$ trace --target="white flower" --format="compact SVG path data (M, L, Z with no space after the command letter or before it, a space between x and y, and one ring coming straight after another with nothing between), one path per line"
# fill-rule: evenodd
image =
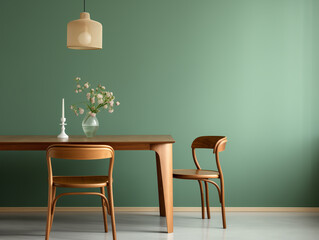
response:
M103 99L99 98L101 99L98 99L98 104L102 104L104 102Z
M73 106L71 104L70 109L73 110Z
M109 102L110 106L113 107L114 103L113 99L112 101Z
M116 103L117 106L121 104L120 103L118 100Z
M104 90L107 88L104 86L100 87Z
M109 99L110 95L111 97L110 92L106 92L106 95Z
M75 93L78 93L78 90L75 90Z
M86 96L89 101L90 98L90 93L87 93Z
M77 90L80 92L82 92L82 89Z
M99 93L98 95L97 93L97 98L99 99L103 98L103 95Z
M95 102L95 97L92 97L90 100L93 105Z
M89 86L88 82L87 81L84 85L85 88L88 88Z
M96 115L96 113L89 112L91 113L89 114L93 117L97 116Z
M113 92L111 92L110 93L113 97Z
M94 92L94 89L92 87L91 91Z
M106 104L102 107L105 109L109 108L108 107L108 105Z
M113 109L109 109L108 111L109 113L113 113L115 111Z
M79 113L82 114L84 113L84 109L83 108L79 108Z
M81 88L80 83L79 85L78 83L77 88Z
M75 80L80 81L82 79L80 77L76 77Z

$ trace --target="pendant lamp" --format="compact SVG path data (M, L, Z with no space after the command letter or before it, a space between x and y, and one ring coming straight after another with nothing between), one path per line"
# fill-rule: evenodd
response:
M71 49L86 50L93 50L102 49L102 24L96 21L90 19L90 14L85 11L85 0L84 1L84 11L80 15L80 19L72 21L67 24L67 47Z

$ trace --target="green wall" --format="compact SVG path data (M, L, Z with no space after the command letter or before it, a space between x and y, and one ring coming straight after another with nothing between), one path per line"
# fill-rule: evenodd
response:
M79 76L85 81L106 84L107 88L111 89L121 104L112 115L104 111L98 116L100 123L99 134L170 134L175 138L174 151L174 168L193 168L190 145L194 137L202 135L225 135L230 139L226 149L221 155L226 187L226 202L228 206L319 206L319 162L318 67L318 20L319 1L301 0L121 0L114 1L98 0L87 1L87 8L92 18L102 23L104 28L103 51L79 51L66 49L66 23L78 18L83 4L78 0L12 0L1 3L0 14L0 67L1 135L14 135L33 134L58 135L61 99L64 96L67 105L78 101L74 89L74 77ZM45 206L47 199L47 172L44 152L0 152L0 182L1 190L0 207L13 206ZM114 171L115 206L158 206L154 152L122 151L117 153ZM197 182L174 180L174 206L200 206L200 197ZM105 163L97 163L94 167L81 163L74 169L72 165L64 166L57 161L56 171L82 174L89 170L94 174L100 172ZM60 206L98 206L101 200L91 197L70 197L61 200ZM67 114L67 134L82 134L81 123L82 117L78 118L68 109ZM210 152L205 151L199 155L205 168L214 168ZM214 195L213 205L218 205L216 191L212 189Z

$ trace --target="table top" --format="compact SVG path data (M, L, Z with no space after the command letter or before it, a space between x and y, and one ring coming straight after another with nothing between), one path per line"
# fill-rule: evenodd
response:
M0 135L0 150L45 150L49 145L54 144L58 144L62 143L69 144L102 144L111 145L115 150L119 149L120 150L149 150L149 146L153 144L158 144L173 143L176 141L169 135L98 135L92 138L88 138L82 135L75 135L71 136L67 139L61 139L56 136L52 135Z
M135 142L142 143L173 143L176 141L169 135L98 135L92 138L88 138L83 135L75 135L71 136L67 139L61 139L56 136L52 135L0 135L0 143L19 143L23 142L27 143L38 142L54 142L58 143L62 142L75 143L82 143L89 142L87 143L106 142L112 142L116 143L121 142L125 142L129 143L132 142L137 143Z

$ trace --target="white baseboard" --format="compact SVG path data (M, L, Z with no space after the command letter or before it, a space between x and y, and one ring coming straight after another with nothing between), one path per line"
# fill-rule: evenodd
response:
M319 207L226 207L226 212L319 212ZM47 207L0 207L0 212L42 212L47 211ZM159 207L115 207L115 212L155 212L159 211ZM76 211L80 212L97 211L101 211L101 207L57 207L55 211ZM202 208L198 207L174 207L174 212L200 212ZM221 207L212 207L210 211L215 211L219 212Z

